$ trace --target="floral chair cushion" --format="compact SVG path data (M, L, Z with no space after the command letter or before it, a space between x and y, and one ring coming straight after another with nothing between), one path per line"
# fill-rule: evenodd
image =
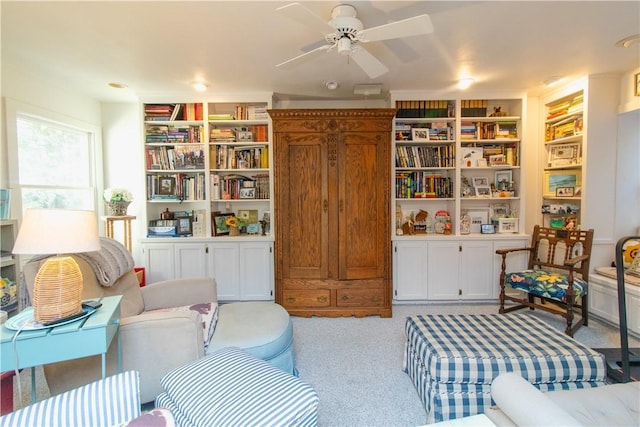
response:
M525 270L519 272L509 273L506 275L505 286L515 289L522 290L528 293L561 301L566 303L566 293L568 286L568 275L540 270ZM574 276L573 288L574 290L574 303L579 303L583 295L587 295L587 282L578 277Z

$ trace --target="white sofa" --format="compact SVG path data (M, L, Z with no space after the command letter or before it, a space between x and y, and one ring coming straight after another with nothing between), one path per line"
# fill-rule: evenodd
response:
M543 426L547 427L562 426L640 426L640 382L614 384L592 388L561 391L542 392L515 373L504 373L495 378L491 386L491 397L497 405L484 413L496 426Z

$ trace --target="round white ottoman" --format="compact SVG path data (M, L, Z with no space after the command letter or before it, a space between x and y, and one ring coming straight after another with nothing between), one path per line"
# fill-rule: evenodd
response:
M217 325L213 336L206 352L209 354L219 349L229 347L238 347L243 349L254 356L271 363L284 371L297 376L293 352L293 326L288 312L281 306L272 302L253 301L249 302L239 302L220 305Z

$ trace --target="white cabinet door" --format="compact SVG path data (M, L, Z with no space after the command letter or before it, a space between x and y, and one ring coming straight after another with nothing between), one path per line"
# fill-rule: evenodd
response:
M428 245L427 257L428 261L427 266L427 292L429 300L456 300L460 298L460 284L459 279L460 257L461 246L459 242L431 241Z
M393 263L394 261L394 299L401 300L424 300L428 299L427 290L426 266L428 261L427 254L427 242L421 241L398 241L394 243Z
M217 281L218 301L229 301L240 300L239 271L239 247L238 243L233 243L213 243L209 244L209 264L212 277Z
M205 243L192 242L194 243L183 243L175 244L176 265L175 268L177 278L196 278L207 277L208 269L207 270L208 259L207 255L208 249L208 245Z
M493 245L491 241L466 241L461 243L460 285L461 293L461 298L466 300L483 299L483 300L492 299L494 294L493 290L498 284L492 280L493 265L492 267L493 251Z
M239 244L239 284L240 292L239 297L243 300L273 300L274 275L273 270L273 244L270 242L243 242Z
M143 243L142 245L145 261L145 269L146 283L151 284L160 281L168 280L176 278L175 269L175 255L174 244L170 243Z

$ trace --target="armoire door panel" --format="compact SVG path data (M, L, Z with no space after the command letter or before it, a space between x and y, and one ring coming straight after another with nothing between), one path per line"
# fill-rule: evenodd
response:
M386 269L385 260L389 251L387 222L388 214L388 196L385 189L388 185L389 175L386 153L388 145L388 135L380 132L365 132L357 134L345 133L340 152L340 220L339 225L340 233L347 238L341 239L341 252L345 256L341 258L340 271L340 279L366 279L384 276Z
M279 198L279 207L280 219L277 230L287 236L281 240L284 242L282 264L285 277L298 278L325 278L328 273L328 241L326 232L328 219L328 202L327 185L317 185L327 181L326 138L320 134L305 134L301 135L291 134L288 143L283 149L287 150L284 161L280 163L283 167L283 181L281 188L283 197Z

